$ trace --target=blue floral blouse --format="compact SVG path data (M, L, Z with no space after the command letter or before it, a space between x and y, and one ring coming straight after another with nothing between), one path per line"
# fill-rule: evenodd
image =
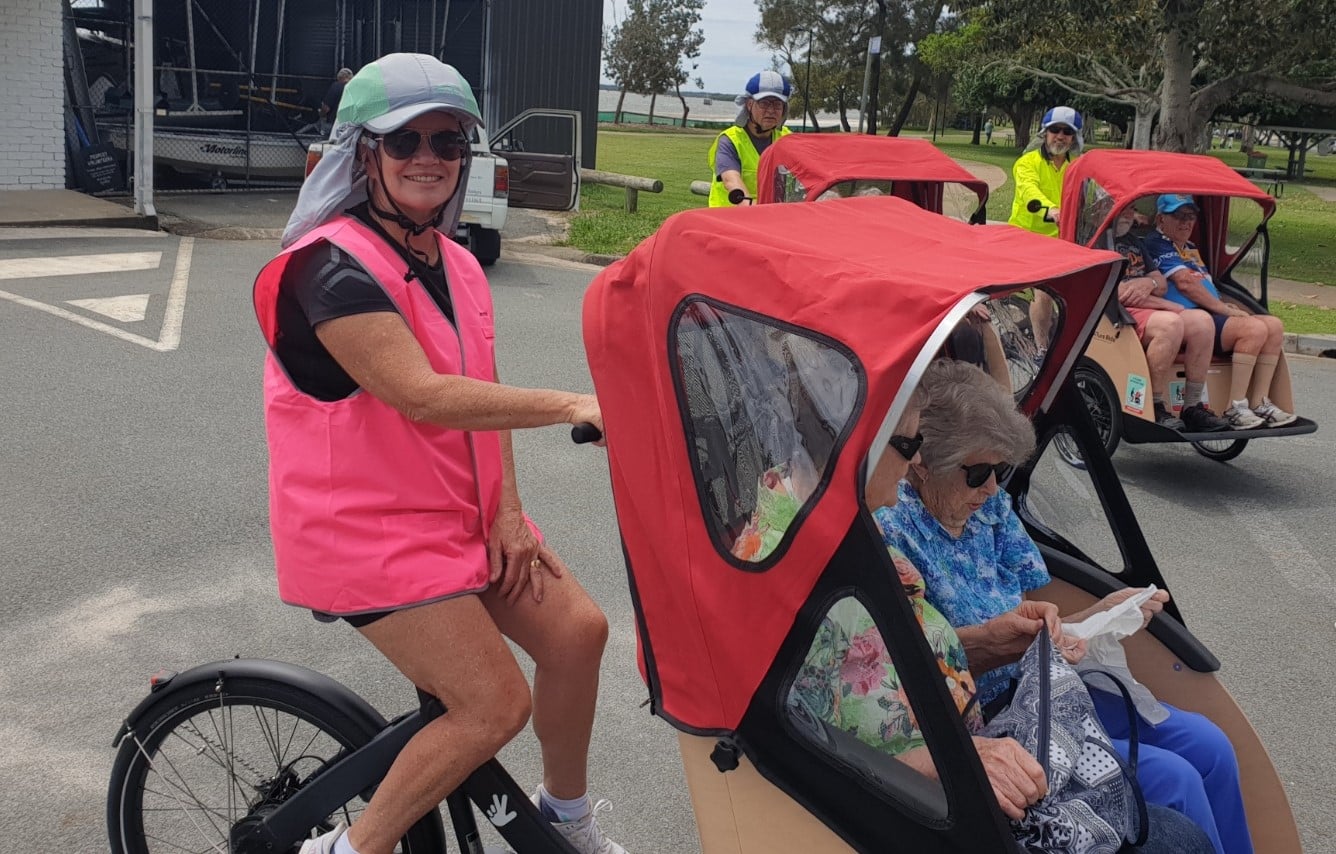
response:
M1025 592L1044 586L1051 580L1039 551L1025 531L1008 494L1000 490L969 518L959 539L952 536L925 507L915 487L903 480L899 486L897 506L879 508L875 513L885 543L900 550L920 571L926 583L928 601L956 628L979 625L1020 605ZM984 705L999 696L1018 671L1013 663L976 676L979 702Z

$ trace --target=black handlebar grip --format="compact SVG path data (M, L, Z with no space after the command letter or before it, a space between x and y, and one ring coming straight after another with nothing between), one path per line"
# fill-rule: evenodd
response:
M571 430L571 437L573 442L577 444L583 444L596 442L603 438L603 434L594 424L586 422L582 422L573 426Z
M729 191L728 196L728 201L733 205L739 205L747 199L746 192L742 189L736 188Z
M1031 213L1038 213L1043 206L1038 199L1032 199L1027 205L1027 211Z

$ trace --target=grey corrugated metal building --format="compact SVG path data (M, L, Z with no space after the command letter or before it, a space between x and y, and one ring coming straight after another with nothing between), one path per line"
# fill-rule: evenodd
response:
M288 0L289 52L285 70L291 73L331 73L342 64L354 68L392 50L435 53L459 69L476 87L487 123L492 128L530 107L573 109L583 114L583 166L594 167L603 17L603 0L334 0Z

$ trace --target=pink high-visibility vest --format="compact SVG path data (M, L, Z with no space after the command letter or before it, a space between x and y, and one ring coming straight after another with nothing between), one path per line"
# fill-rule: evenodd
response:
M274 354L280 281L295 251L325 239L356 259L390 297L437 372L494 381L492 303L487 281L470 253L444 236L438 236L456 322L453 326L418 280L404 281L408 266L396 250L358 220L344 215L316 229L265 266L254 286L254 308L269 349L264 376L265 417L270 459L270 519L280 596L287 603L339 615L392 609L484 590L488 585L487 533L498 507L502 481L499 434L448 429L412 421L363 389L339 401L320 401L298 390Z

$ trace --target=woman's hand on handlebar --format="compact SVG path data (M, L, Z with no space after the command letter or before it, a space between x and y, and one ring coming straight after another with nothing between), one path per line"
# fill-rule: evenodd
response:
M497 593L509 604L514 604L527 587L536 602L542 602L544 572L559 578L564 574L565 564L540 542L529 526L521 509L512 506L499 508L489 532L488 554L490 566L489 579Z
M607 444L602 436L604 429L602 414L597 398L593 395L577 395L578 399L571 409L567 421L578 429L583 425L590 425L597 430L599 437L592 442L601 447Z

